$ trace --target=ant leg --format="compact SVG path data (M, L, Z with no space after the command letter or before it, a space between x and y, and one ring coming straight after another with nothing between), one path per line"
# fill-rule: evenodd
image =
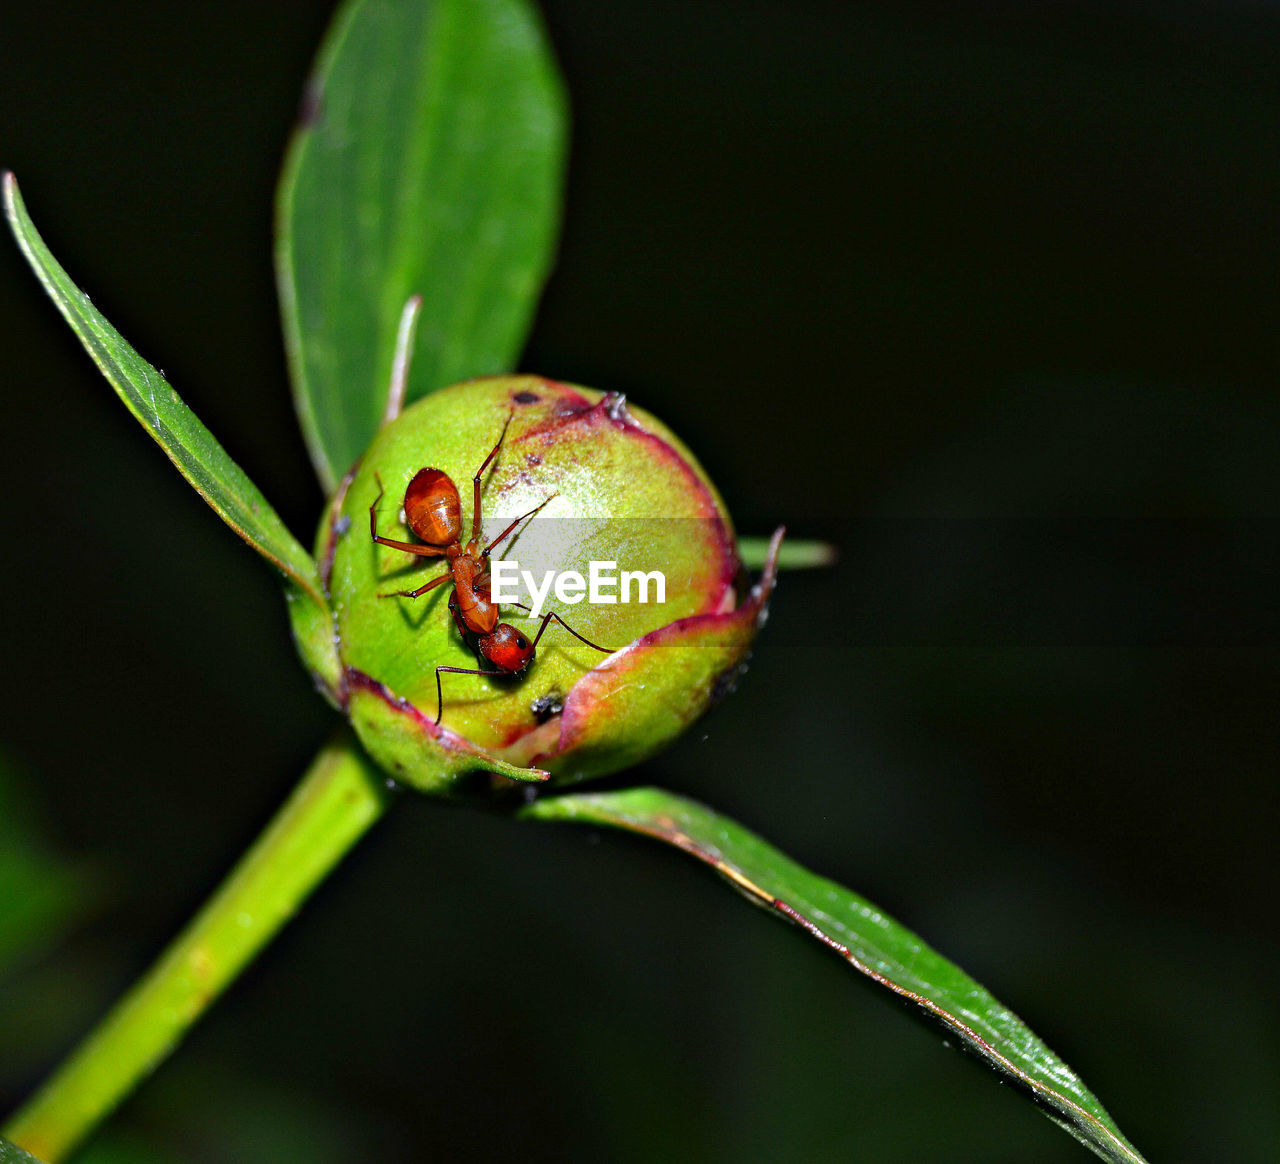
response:
M572 635L586 645L606 654L612 654L616 649L602 647L592 642L571 628L558 613L551 611L543 615L538 632L532 643L534 650L547 628L549 623L553 619ZM522 606L518 602L510 605Z
M437 715L434 722L438 727L441 721L443 704L440 673L451 673L475 675L501 675L505 672L461 668L441 665L436 668L438 703Z
M525 514L518 517L497 537L484 548L483 553L487 557L493 549L513 532L519 524L527 519L531 518L553 499L558 496L558 493L553 493L535 508Z
M403 408L407 384L410 360L418 319L423 302L421 295L415 294L407 300L400 318L392 364L388 395L382 423L386 424L396 419Z
M445 583L452 579L452 573L445 573L414 590L379 593L378 598L387 598L397 596L401 596L409 598L416 598Z
M385 487L381 480L380 474L375 471L375 480L379 487L379 492L377 496L371 504L369 509L371 538L376 542L378 540L376 510L385 495Z
M497 454L502 444L514 414L514 404L509 413L497 442L473 477L473 511L472 540L478 540L480 533L482 519L481 500L481 483L484 472Z
M378 534L376 510L386 492L379 475L375 473L375 478L379 486L380 492L369 508L370 528L371 538L375 543L422 557L442 556L445 552L444 548L389 539Z

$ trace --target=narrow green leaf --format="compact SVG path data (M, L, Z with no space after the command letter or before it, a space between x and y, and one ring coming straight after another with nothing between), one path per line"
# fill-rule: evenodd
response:
M38 1159L6 1139L0 1138L0 1164L42 1164Z
M714 868L750 900L798 926L866 975L942 1026L1002 1077L1031 1097L1054 1121L1105 1160L1133 1164L1143 1160L1080 1079L1013 1014L970 977L880 910L852 892L801 867L739 825L701 805L653 787L608 793L554 796L538 800L520 812L524 818L609 825L640 833L674 846Z
M780 547L777 568L781 570L811 569L832 566L838 555L836 547L826 542L807 540L785 539ZM763 537L744 536L738 538L738 552L743 565L752 570L762 569L766 561L770 539Z
M536 15L527 0L353 0L340 14L319 57L303 115L282 174L278 205L277 272L297 409L320 481L329 490L367 446L383 418L399 316L411 294L424 297L408 388L408 401L464 378L512 370L527 334L555 246L566 144L566 109L557 69Z
M12 173L4 174L4 198L7 217L21 249L47 291L92 358L133 415L164 450L181 473L219 515L241 537L323 608L326 604L316 565L257 489L155 368L145 361L103 317L52 256L29 218Z

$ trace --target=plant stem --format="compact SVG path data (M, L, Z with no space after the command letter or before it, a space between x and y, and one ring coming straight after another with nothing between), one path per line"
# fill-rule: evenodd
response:
M210 900L158 960L2 1131L3 1135L50 1164L64 1158L170 1052L199 1017L290 917L330 870L382 814L390 800L383 778L344 726L317 756L293 794Z

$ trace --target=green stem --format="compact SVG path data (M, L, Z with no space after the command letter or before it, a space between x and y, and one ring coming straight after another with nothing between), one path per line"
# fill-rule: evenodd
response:
M288 801L208 903L153 966L0 1133L50 1164L64 1158L173 1049L188 1029L291 916L324 877L384 812L390 798L383 779L345 727L321 751Z

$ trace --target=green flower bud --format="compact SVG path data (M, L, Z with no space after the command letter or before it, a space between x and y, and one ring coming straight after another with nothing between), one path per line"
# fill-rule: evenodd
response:
M661 422L614 395L522 375L476 380L433 393L384 427L334 499L320 531L318 552L335 619L339 682L330 686L370 754L396 778L426 791L454 794L467 773L490 772L516 779L581 779L618 770L655 753L697 718L740 670L774 584L772 564L756 589L744 593L732 525L716 489L685 447ZM458 569L471 569L473 477L502 436L481 482L483 525L476 552L525 515L485 564L535 612L503 603L496 617L512 628L489 642L450 609ZM437 673L437 667L493 671L518 641L525 651L543 629L531 662L516 674ZM450 573L450 555L461 563L449 580L416 597L404 595ZM459 498L440 529L438 503L449 500L451 482ZM428 466L443 473L421 476L406 504L408 484ZM592 563L600 586L591 593ZM633 575L622 595L623 570Z

